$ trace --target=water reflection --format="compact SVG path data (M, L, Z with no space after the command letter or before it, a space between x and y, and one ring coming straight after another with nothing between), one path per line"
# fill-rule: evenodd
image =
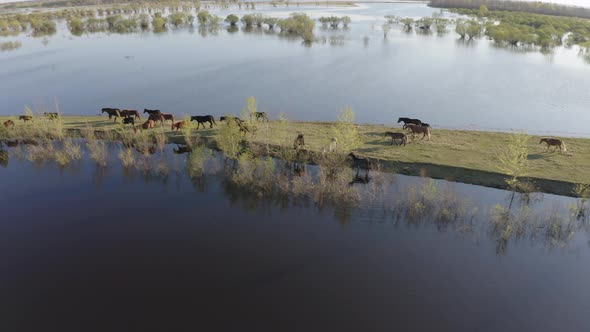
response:
M279 160L250 158L228 161L220 154L201 146L190 148L184 145L159 148L154 154L136 153L133 164L122 168L122 160L109 157L106 167L98 165L87 156L80 161L59 165L59 177L84 178L84 169L90 168L94 189L103 189L119 177L133 190L139 184L157 185L166 188L172 179L175 190L183 190L184 183L189 183L195 192L209 195L220 190L231 205L255 212L269 212L276 208L288 214L292 209L299 207L330 214L342 225L363 221L382 224L404 225L410 229L432 228L441 233L454 232L462 237L478 239L480 234L486 234L497 255L506 255L511 247L520 245L526 238L533 245L540 245L550 250L565 248L578 236L587 236L589 229L587 200L549 196L536 193L522 194L440 181L391 175L377 170L359 174L354 170L328 171L320 165L309 165L299 162L290 164ZM39 147L21 145L0 151L0 164L4 168L22 173L24 179L38 180L25 175L27 171L21 165L29 160L8 163L9 157L21 154L28 156L31 150ZM40 179L54 168L51 159L40 162L31 161L38 173L35 178ZM124 146L115 142L107 145L111 155L116 155ZM469 188L473 194L462 194L457 188Z

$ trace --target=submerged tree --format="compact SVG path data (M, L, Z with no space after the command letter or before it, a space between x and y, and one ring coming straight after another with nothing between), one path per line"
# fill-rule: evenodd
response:
M226 17L225 22L227 22L232 26L236 26L238 21L239 21L239 17L233 14L230 14Z

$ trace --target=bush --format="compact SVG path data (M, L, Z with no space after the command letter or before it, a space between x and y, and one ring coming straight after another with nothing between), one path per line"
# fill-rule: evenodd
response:
M78 36L82 34L84 31L85 26L83 21L78 17L71 17L68 21L68 27L71 33Z
M229 23L232 26L236 26L237 22L239 21L239 17L233 14L229 14L226 18L225 21Z
M285 33L301 36L305 42L309 43L313 41L313 30L315 26L315 22L304 13L292 13L289 18L280 20L279 19L278 24L282 32Z
M161 32L166 30L166 21L161 17L155 17L152 22L152 24L154 32Z
M206 11L200 11L197 15L197 19L200 25L206 25L210 16L208 12Z
M41 20L33 19L35 20L31 20L30 24L33 31L33 34L37 36L42 35L54 34L55 33L57 28L56 23L50 20Z

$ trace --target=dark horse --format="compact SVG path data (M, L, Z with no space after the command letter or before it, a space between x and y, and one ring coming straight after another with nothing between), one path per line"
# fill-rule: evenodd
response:
M305 144L304 139L304 135L303 133L299 133L295 140L293 145L295 150L298 151L303 148Z
M162 113L162 115L164 119L164 121L172 121L170 122L174 123L174 116L171 114Z
M192 152L192 148L186 145L182 145L182 146L177 144L177 149L173 149L173 152L176 154L182 154Z
M191 116L191 121L197 121L198 123L197 129L199 129L199 128L202 123L204 128L205 128L205 123L208 122L210 123L210 128L213 128L213 124L217 124L216 123L213 116L211 115L206 115L204 116Z
M107 113L109 117L109 120L114 117L114 122L116 122L118 117L121 117L120 110L116 108L102 108L101 113Z
M257 121L258 120L262 119L263 123L264 121L269 122L269 120L268 116L266 112L255 112L253 113Z
M146 113L151 115L152 114L160 114L161 112L160 110L156 110L144 109L144 112L142 113Z
M361 169L365 169L367 176L371 166L370 159L366 158L361 158L357 156L352 152L348 154L348 157L352 159L352 165L357 171L356 173L358 177L358 174L360 170Z
M219 120L221 122L228 120L231 118L232 118L238 123L243 123L244 121L238 117L226 116L221 116Z
M44 112L44 116L46 116L49 120L53 120L58 118L59 116L57 112L53 112L47 113L49 112Z
M121 111L120 112L121 116L125 117L126 118L133 117L133 116L137 119L141 119L139 111L135 110L123 110Z
M160 113L153 113L149 115L148 120L152 120L154 123L158 121L160 122L163 127L164 119L164 118L162 114Z
M123 124L130 124L134 125L135 119L132 117L127 117L129 118L124 118L123 120Z
M21 115L20 117L19 115L19 120L23 120L24 122L31 121L33 120L33 116L27 115Z
M414 124L419 126L423 125L422 124L421 120L417 119L413 119L404 117L399 117L397 123L404 122L404 124Z

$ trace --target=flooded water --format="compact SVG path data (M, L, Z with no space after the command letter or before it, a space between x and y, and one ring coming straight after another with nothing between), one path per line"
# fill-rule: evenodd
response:
M169 172L125 170L114 156L105 169L85 158L62 169L50 163L40 167L20 159L16 150L10 150L10 160L0 170L0 271L0 330L5 331L57 330L62 331L175 331L251 329L261 331L388 331L399 329L406 331L585 331L589 329L590 238L587 223L579 222L561 238L548 230L560 228L574 199L547 195L535 197L530 204L530 215L540 223L521 236L514 237L500 246L492 228L489 213L495 204L507 205L511 194L500 190L407 177L372 174L368 185L359 185L361 192L383 176L385 186L378 196L364 196L356 205L319 205L312 200L282 199L257 195L256 191L229 185L225 176L211 174L192 181L183 170L185 157L166 154ZM431 219L426 211L422 218L405 214L399 200L409 196L415 186L455 198L462 203L448 205L464 211L455 221ZM120 147L112 147L113 157Z
M331 38L336 42L318 43L306 48L299 39L286 39L266 30L231 32L223 28L214 33L197 28L186 28L160 33L70 35L62 21L59 33L46 38L20 37L2 37L1 40L21 40L22 48L0 54L0 88L3 104L0 114L21 114L25 104L40 109L58 104L64 114L97 114L101 107L116 107L137 109L156 108L179 115L239 113L250 95L257 97L261 111L265 111L275 118L283 111L293 120L334 120L339 110L348 104L355 109L358 122L390 124L400 116L417 117L437 127L500 130L523 129L531 132L581 136L590 136L588 105L590 101L590 66L578 54L577 49L558 48L550 55L496 47L485 38L469 43L460 42L453 31L443 36L407 33L397 27L384 39L381 27L387 14L416 18L429 16L438 11L423 4L379 3L363 3L356 7L340 8L306 5L275 8L259 5L258 11L282 18L292 12L305 11L315 18L325 15L349 15L353 20L349 29L323 30L317 25L316 36ZM211 12L223 17L234 12L241 16L249 11L234 9Z

